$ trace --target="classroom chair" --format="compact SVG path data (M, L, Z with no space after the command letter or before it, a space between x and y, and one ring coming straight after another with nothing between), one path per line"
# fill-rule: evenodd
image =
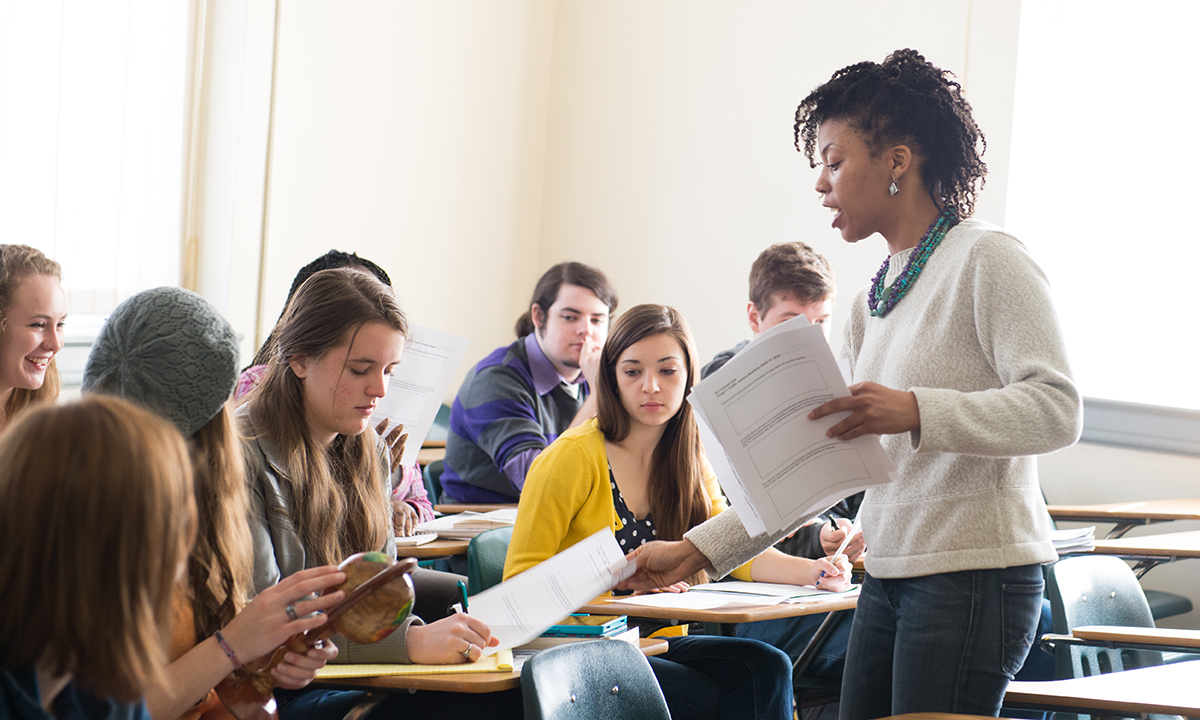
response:
M1047 572L1047 592L1051 605L1053 629L1056 634L1070 634L1073 628L1088 625L1113 625L1131 627L1154 627L1153 618L1137 578L1125 562L1113 556L1077 556L1063 559L1049 566ZM1055 649L1056 677L1060 679L1087 676L1163 664L1163 653L1153 651L1056 644Z
M671 720L666 702L648 661L634 645L623 641L596 640L565 644L541 651L525 662L521 672L521 681L526 720L563 720L607 718L637 718L641 720Z
M434 420L426 437L427 441L445 442L448 436L451 410L450 406L443 404L439 407Z
M441 490L440 477L444 470L444 460L437 460L425 466L422 470L423 479L428 497L431 505L435 505L439 503L441 498Z
M509 527L485 531L474 537L469 543L467 553L468 587L472 596L502 582L507 550L513 533L513 528Z

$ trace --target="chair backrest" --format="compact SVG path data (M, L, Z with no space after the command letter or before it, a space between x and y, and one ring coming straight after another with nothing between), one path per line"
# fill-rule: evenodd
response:
M431 504L439 504L441 496L441 487L440 478L444 470L444 460L437 460L425 466L422 470L423 479L428 497Z
M641 720L670 720L670 715L663 695L651 668L643 654L630 643L617 640L596 640L565 644L538 652L523 665L521 677L526 720L562 720L608 718L637 718Z
M1080 556L1066 558L1048 567L1047 576L1047 594L1050 600L1054 633L1069 634L1073 628L1086 625L1112 625L1132 627L1154 627L1153 618L1137 578L1124 561L1112 556ZM1162 656L1160 652L1060 645L1055 652L1056 676L1061 679L1087 676L1161 664Z
M467 553L468 573L468 587L472 596L502 582L507 551L514 529L509 527L485 531L473 538L469 543Z

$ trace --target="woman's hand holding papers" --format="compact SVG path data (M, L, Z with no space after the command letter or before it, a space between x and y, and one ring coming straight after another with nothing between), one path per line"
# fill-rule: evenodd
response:
M851 415L831 427L826 433L827 437L847 441L866 434L897 434L920 429L920 417L915 393L896 390L871 382L864 382L849 386L850 396L835 399L823 404L808 414L809 420L816 420L834 413L850 411Z
M636 572L616 587L622 590L652 590L673 585L709 566L709 560L687 539L679 541L654 541L646 543L627 554L626 560L638 562Z
M412 663L442 665L479 661L485 647L499 644L499 639L492 637L490 629L486 623L465 613L456 613L436 622L426 625L410 625L407 631L406 642L408 656Z

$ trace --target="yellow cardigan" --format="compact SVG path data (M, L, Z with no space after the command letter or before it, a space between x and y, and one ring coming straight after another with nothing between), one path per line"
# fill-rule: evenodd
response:
M614 506L603 434L599 429L596 420L592 419L566 432L539 454L530 467L520 499L517 520L507 554L504 570L505 579L524 571L584 539L606 526L617 532L622 526ZM710 501L710 517L717 515L728 507L714 474L706 462L705 491ZM734 578L749 580L753 560L733 571Z

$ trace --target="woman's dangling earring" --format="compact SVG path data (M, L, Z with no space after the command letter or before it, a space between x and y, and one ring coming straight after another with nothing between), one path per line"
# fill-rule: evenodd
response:
M889 195L894 196L898 193L899 189L896 183L895 177L893 175L892 181L888 189Z

